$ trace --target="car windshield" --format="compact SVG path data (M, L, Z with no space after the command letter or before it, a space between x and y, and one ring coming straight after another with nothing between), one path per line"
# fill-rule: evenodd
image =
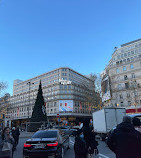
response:
M57 136L57 131L39 131L35 133L32 137L33 138L56 138Z

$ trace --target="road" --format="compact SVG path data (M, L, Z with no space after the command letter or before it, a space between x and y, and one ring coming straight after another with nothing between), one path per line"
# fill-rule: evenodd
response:
M100 153L104 155L109 157L110 158L115 158L115 154L111 152L107 146L106 146L105 142L99 141L98 141L99 143L98 148ZM14 153L14 158L22 158L22 153L24 142L29 138L20 138L19 143L15 152ZM71 148L70 149L66 151L65 156L65 158L75 158L74 153L73 146L74 142L74 138L71 138L70 142L71 146L70 144Z

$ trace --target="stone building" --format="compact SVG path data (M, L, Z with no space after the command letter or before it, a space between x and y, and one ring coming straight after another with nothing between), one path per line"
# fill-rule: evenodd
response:
M102 76L103 76L103 82L102 80L103 88L103 97L104 95L103 101L105 106L114 106L125 107L128 109L132 108L139 109L139 110L138 113L141 109L138 108L140 108L141 104L141 39L139 39L128 43L122 44L120 48L115 48L115 50L113 54L112 53L112 58L109 62L108 66L105 69ZM106 80L107 84L105 85L105 76L108 76L109 80ZM109 89L105 86L109 84Z
M86 117L91 117L91 113L96 105L95 99L94 97L95 93L94 82L89 78L67 67L62 67L57 69L56 69L46 73L40 75L30 79L24 81L20 80L15 80L13 86L13 96L10 97L10 106L8 110L8 114L10 119L15 125L15 123L19 124L23 124L28 121L29 118L31 117L37 95L40 80L41 80L46 109L47 115L49 119L50 122L54 122L58 120L57 116L59 115L59 119L62 121L67 122L73 122L78 121L83 118Z

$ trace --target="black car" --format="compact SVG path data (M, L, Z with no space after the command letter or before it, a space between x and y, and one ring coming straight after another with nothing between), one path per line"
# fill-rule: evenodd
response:
M71 130L69 126L54 126L55 129L61 129L65 134L69 135L71 132Z
M23 158L64 158L64 151L66 151L66 149L69 149L69 137L62 132L61 131L60 129L51 129L47 130L44 130L38 131L30 138L32 139L28 139L24 145L23 152Z

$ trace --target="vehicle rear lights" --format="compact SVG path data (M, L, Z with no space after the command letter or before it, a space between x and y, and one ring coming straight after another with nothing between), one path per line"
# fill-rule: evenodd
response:
M47 144L47 146L57 146L58 144L57 140L56 142Z
M24 147L28 147L27 148L32 146L32 145L24 143Z

